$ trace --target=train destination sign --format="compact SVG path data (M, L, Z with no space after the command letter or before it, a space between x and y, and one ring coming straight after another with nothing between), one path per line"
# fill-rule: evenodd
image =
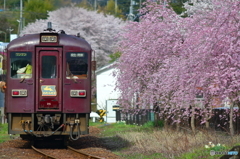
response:
M27 58L31 58L32 57L32 53L30 52L11 52L10 55L10 59L11 57L12 61L16 61L12 59L14 58L18 58L18 59L15 60L19 60L19 58Z
M15 53L15 56L27 56L27 53Z
M57 94L56 90L56 86L54 85L42 85L41 88L42 92L42 96L56 96Z
M43 35L45 36L41 36L41 42L57 42L57 36L51 35L46 36L48 35Z

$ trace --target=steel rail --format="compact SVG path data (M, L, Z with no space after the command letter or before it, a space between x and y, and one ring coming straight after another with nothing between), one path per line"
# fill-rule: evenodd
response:
M93 158L91 159L106 159L98 156L96 156L80 151L75 149L69 146L67 146L70 150L71 148L71 150L84 155L88 157L89 159Z
M33 146L31 146L32 148L33 149L39 153L45 155L43 156L47 156L47 158L57 159L57 158L44 153L44 152L41 151L37 149Z

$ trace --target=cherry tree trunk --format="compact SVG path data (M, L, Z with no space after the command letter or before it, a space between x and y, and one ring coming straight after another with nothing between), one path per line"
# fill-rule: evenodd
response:
M195 127L195 110L193 106L192 110L191 119L191 128L194 134L195 134L195 130L196 132Z
M180 121L179 123L180 117L180 113L179 109L176 113L175 120L177 120L176 125L176 130L179 131L180 129Z
M230 108L230 112L229 117L230 115L229 122L230 133L233 137L234 133L233 120L233 105L231 105Z
M212 108L209 112L209 115L207 112L205 115L206 121L205 125L207 130L208 129L210 128L210 124L209 121L211 118Z
M206 120L206 124L205 122L206 129L209 129L209 120Z
M164 122L164 128L167 129L168 129L169 125L168 127L168 120L166 116L165 115Z

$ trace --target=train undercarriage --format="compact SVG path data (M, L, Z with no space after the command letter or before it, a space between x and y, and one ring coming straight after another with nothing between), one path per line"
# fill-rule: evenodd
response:
M9 131L10 134L20 134L20 137L25 140L41 140L45 138L51 139L68 140L76 140L80 138L80 135L88 134L89 130L88 131L88 126L89 114L69 114L65 113L61 114L53 113L26 113L22 114L14 113L9 113L8 115Z

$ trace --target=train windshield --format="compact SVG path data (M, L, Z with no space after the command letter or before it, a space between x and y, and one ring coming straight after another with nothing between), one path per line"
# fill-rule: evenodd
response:
M82 79L87 78L88 62L88 54L86 53L67 53L66 56L66 78L69 79L73 78L78 79Z
M12 78L31 78L32 76L32 65L31 67L32 61L32 53L30 52L12 52L10 53L11 69L11 74L10 74Z
M56 71L57 73L56 64L57 60L56 56L42 56L42 78L56 78Z

